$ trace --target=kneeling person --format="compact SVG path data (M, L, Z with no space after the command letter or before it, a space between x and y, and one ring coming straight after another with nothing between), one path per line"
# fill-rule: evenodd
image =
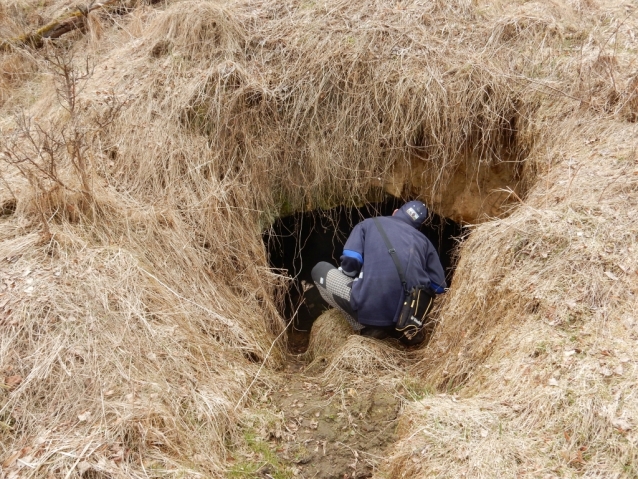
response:
M403 274L407 291L416 286L423 286L435 295L445 292L446 285L444 271L434 246L418 229L426 219L428 211L421 201L411 201L394 211L393 215L367 219L356 225L345 244L339 270L327 262L320 262L312 269L312 278L323 298L332 306L342 310L355 331L361 331L362 335L383 339L388 336L398 337L404 344L413 345L421 343L426 336L422 330L410 337L395 329L405 297L405 291L399 271Z

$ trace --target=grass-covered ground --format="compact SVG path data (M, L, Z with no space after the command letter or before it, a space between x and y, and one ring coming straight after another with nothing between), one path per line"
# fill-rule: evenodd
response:
M74 2L12 0L0 4L0 390L0 461L6 477L223 477L259 475L264 461L283 474L304 474L278 451L279 437L263 445L254 419L278 413L276 424L287 424L288 413L261 399L286 380L285 321L277 311L288 280L270 269L261 235L280 213L366 201L381 189L422 199L443 217L456 215L474 224L460 251L454 282L436 312L438 326L427 348L409 352L351 337L327 342L308 371L321 387L365 396L378 384L394 388L399 409L396 440L372 466L376 477L631 477L636 475L636 342L638 137L636 133L638 23L635 4L618 2L424 2L126 1L95 5L80 26L53 40L24 46L22 38L77 11ZM483 171L510 171L504 186L482 186ZM469 199L471 216L463 216L454 195Z

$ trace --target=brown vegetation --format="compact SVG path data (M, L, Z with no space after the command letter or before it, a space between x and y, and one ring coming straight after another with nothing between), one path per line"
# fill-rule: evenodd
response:
M226 476L239 473L228 452L241 444L238 424L254 396L274 378L285 356L284 322L276 310L287 280L269 270L261 235L278 215L313 207L361 203L384 187L403 194L417 194L445 216L450 192L467 190L483 168L512 167L514 181L497 193L503 218L485 218L478 207L472 220L481 221L462 248L454 285L439 309L439 325L427 349L408 353L352 335L325 364L325 380L399 383L416 376L423 387L402 415L401 439L383 473L393 477L636 476L635 323L636 298L636 78L637 22L633 6L587 2L380 2L215 2L190 0L153 5L134 2L118 13L89 14L88 32L73 31L38 52L18 46L0 54L0 450L3 474L71 477ZM14 2L1 5L0 35L6 40L20 36L63 15L68 2ZM52 58L72 67L76 90L70 93L64 72L50 68Z

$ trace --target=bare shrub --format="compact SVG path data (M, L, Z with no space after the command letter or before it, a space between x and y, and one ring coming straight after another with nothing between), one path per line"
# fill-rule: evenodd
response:
M76 220L78 214L93 215L95 206L93 168L90 151L97 134L106 128L126 105L126 101L111 95L105 96L102 110L90 112L80 99L80 94L91 76L93 68L88 57L79 66L73 53L51 45L41 59L45 70L51 75L58 104L62 111L45 122L32 116L24 110L15 117L15 124L10 133L4 136L1 146L2 160L11 169L15 169L30 185L33 192L33 204L43 227L48 232L48 220L56 215L65 215ZM77 204L67 204L67 199L81 196Z

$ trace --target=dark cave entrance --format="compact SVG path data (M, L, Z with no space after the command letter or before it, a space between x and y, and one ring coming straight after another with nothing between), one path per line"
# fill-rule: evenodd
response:
M268 252L271 267L293 278L281 312L284 317L294 321L290 326L288 339L290 351L297 354L306 350L310 329L315 319L329 307L322 299L317 289L312 287L311 270L318 261L326 261L338 265L343 247L354 225L366 218L383 215L391 215L393 211L403 205L405 200L389 196L381 203L370 203L358 208L341 206L330 210L315 210L279 218L263 236ZM456 264L456 250L460 240L464 235L464 229L460 224L433 213L420 230L432 243L437 250L446 274L447 282L450 286Z

